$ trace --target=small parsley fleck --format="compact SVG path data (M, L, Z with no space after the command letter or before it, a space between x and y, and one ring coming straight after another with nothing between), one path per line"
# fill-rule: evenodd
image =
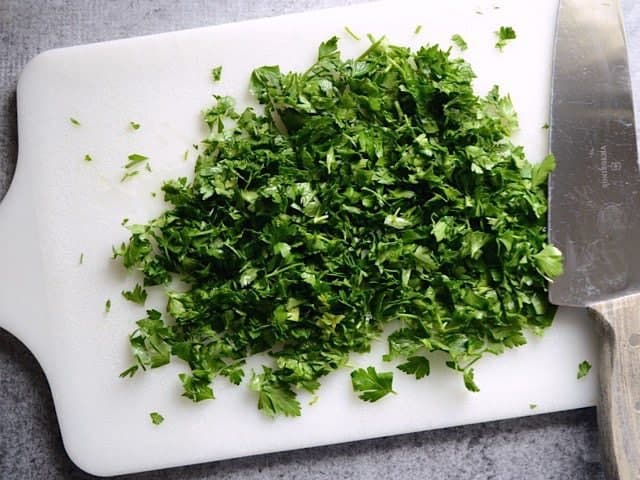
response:
M78 120L72 117L69 118L71 124L75 126L80 126L81 124Z
M498 50L502 51L507 44L507 42L516 38L516 32L512 27L508 26L502 26L494 33L498 39L495 46Z
M455 34L451 37L451 41L457 46L459 50L464 51L468 49L468 45L464 39L459 34Z
M118 377L123 378L129 377L130 378L134 376L138 369L138 365L133 365L120 373Z
M222 66L218 66L214 68L213 68L211 72L211 76L213 81L216 82L220 81L221 79Z
M158 425L160 424L164 421L164 417L160 414L156 412L151 412L150 414L150 418L152 422L154 425Z
M134 153L127 156L129 161L125 164L124 169L129 169L149 159L148 158L148 157L140 154Z
M132 130L137 130L139 129L141 125L138 123L130 120L129 125Z
M136 284L133 290L129 291L122 291L121 293L124 298L132 302L140 305L144 305L147 297L147 292L140 284Z
M357 41L361 40L360 39L360 37L355 34L348 26L345 26L344 29L349 36L353 39Z
M131 178L139 174L139 172L138 170L134 170L126 173L121 177L121 182L123 182L130 178Z
M85 162L91 162L93 160L90 154L85 154L84 159Z
M592 366L589 362L585 360L580 363L578 367L577 378L578 379L580 379L586 376L590 371L592 367Z

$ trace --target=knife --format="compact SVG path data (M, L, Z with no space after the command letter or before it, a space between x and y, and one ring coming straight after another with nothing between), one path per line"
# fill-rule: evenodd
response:
M610 479L640 479L640 180L631 88L623 26L618 0L559 0L552 77L550 124L550 148L558 165L549 180L549 241L563 252L564 273L549 285L550 302L559 305L587 307L596 319L601 332L599 422L605 475Z

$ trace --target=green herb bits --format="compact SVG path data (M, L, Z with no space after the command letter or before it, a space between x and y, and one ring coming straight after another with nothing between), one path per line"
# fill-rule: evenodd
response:
M304 72L283 72L275 65L254 69L248 87L265 111L236 110L233 99L219 95L203 116L212 133L200 144L193 180L181 178L166 181L161 189L170 209L144 225L128 225L131 239L113 251L126 268L141 272L145 281L133 299L143 301L143 289L162 284L167 292L167 315L151 309L130 338L136 364L122 376L166 364L175 356L189 366L180 379L185 396L195 401L214 398L214 379L223 376L236 385L245 381L257 397L258 408L268 415L300 415L299 391L316 392L323 376L346 366L352 353L368 352L387 324L394 325L384 359L399 372L428 383L432 351L444 352L447 366L459 373L466 388L476 392L473 365L484 355L525 344L525 330L540 331L551 323L555 309L547 301L546 282L561 269L561 255L546 243L546 177L553 166L552 157L536 168L525 159L523 148L509 141L518 122L510 100L495 87L483 98L472 90L473 71L469 64L432 44L415 51L376 39L358 58L342 60L335 36L320 45L317 62ZM373 367L353 370L350 381L362 400L375 401L392 392L392 371L378 373ZM267 352L268 360L261 371L244 372L246 357ZM184 289L172 290L170 280L181 279Z

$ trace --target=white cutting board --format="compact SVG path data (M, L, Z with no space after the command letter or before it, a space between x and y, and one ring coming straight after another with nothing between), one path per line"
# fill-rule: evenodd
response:
M385 35L394 43L415 46L432 41L448 47L452 33L460 33L470 45L464 55L477 71L477 90L486 91L494 82L510 93L521 119L519 138L532 161L539 161L547 151L547 131L541 128L547 121L552 46L556 1L423 0L376 3L50 51L38 56L25 68L18 85L19 158L15 179L0 209L0 324L21 339L39 360L49 380L65 446L71 458L81 468L96 475L111 475L158 468L595 405L597 374L576 380L577 364L586 359L597 367L597 342L592 323L581 310L560 309L553 327L541 338L532 338L528 346L480 361L475 372L481 393L467 393L460 377L443 366L436 355L431 376L418 382L398 371L393 375L396 394L371 405L358 400L352 392L348 369L326 377L316 404L309 406L304 396L302 417L269 419L256 409L256 400L245 384L238 388L219 378L214 384L217 400L195 404L182 397L177 374L187 368L178 361L129 380L118 379L118 373L131 364L126 337L144 310L122 299L119 292L136 284L111 257L111 247L128 238L120 220L143 223L163 210L161 199L150 196L165 179L191 173L195 157L192 150L184 161L183 152L207 135L199 116L214 93L230 95L249 103L247 84L251 68L265 64L280 64L285 70L303 68L313 61L319 42L337 34L346 57L361 52L369 45L364 34ZM144 172L125 183L119 182L128 153L149 155L153 172ZM514 26L518 36L501 54L494 48L494 31L502 25ZM370 357L353 357L353 365L379 364L385 345L381 342ZM223 65L223 80L215 85L209 77L212 66ZM148 413L158 410L167 420L160 426L151 425ZM154 292L147 304L163 309L162 293ZM347 37L345 25L364 38L359 42ZM105 299L112 299L111 313L104 314ZM130 120L142 124L137 132L128 127ZM71 125L69 117L79 119L81 126ZM92 155L93 162L82 161L86 153Z

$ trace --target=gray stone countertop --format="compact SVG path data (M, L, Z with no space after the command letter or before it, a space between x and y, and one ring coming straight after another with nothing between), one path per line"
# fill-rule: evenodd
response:
M452 479L539 480L602 480L595 409L580 410L438 430L358 442L224 461L128 476L133 479L289 479L367 479L371 478L448 480ZM15 94L17 77L24 65L39 52L52 48L161 32L362 2L367 0L201 0L187 1L165 0L65 0L0 0L0 199L6 192L15 168L17 153L16 98ZM0 479L76 479L94 478L75 467L64 451L46 378L33 356L15 337L0 329ZM639 9L627 0L624 6L631 52L640 52Z

